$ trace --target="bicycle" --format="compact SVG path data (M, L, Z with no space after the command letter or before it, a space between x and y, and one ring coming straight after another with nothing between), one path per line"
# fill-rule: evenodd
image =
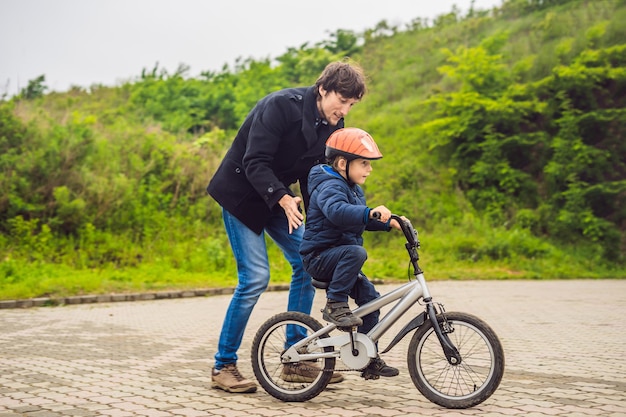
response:
M396 215L391 216L400 224L407 241L405 245L413 268L413 279L376 299L353 310L353 314L362 317L388 305L392 306L368 334L359 333L356 328L345 329L338 335L329 334L338 327L331 323L324 326L311 316L300 312L284 312L271 317L258 330L252 342L252 365L255 376L265 391L279 400L293 402L307 401L319 395L330 381L337 359L349 368L340 371L361 371L378 355L377 342L415 304L424 305L424 310L410 319L381 353L387 353L411 332L415 330L408 346L407 365L413 384L428 400L445 408L462 409L476 406L489 398L499 386L504 372L504 352L497 335L484 321L470 314L459 312L446 312L442 304L434 302L419 264L419 235L410 222ZM299 363L302 367L314 362L324 363L322 370L313 381L287 382L281 378L283 367L287 364ZM288 326L303 326L308 336L291 346L287 345L286 335ZM315 288L326 289L330 283L313 280Z

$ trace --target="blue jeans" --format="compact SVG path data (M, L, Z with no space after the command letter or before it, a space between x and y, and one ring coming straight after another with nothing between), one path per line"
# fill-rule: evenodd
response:
M327 298L336 301L347 301L349 296L355 300L356 304L360 306L381 296L368 278L362 273L361 269L367 258L367 251L361 245L341 245L343 246L332 247L316 254L312 254L304 257L303 261L307 272L320 281L330 282L327 292ZM380 312L376 311L363 317L363 325L359 327L359 332L367 333L378 323Z
M215 369L221 369L224 365L238 362L237 352L241 344L245 328L256 303L269 284L270 276L269 262L265 240L266 232L282 251L286 259L290 264L293 270L289 293L287 310L310 314L315 293L310 276L304 269L298 249L304 232L304 225L289 234L287 219L282 212L272 216L265 228L265 233L256 234L227 211L222 210L225 227L236 262L238 274L238 282L225 316L218 344L218 350L215 356ZM306 332L302 327L291 326L286 339L290 345L306 337Z

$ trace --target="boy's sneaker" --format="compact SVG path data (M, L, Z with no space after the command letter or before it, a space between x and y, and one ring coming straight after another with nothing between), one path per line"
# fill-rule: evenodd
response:
M371 361L369 365L364 369L361 375L365 380L372 379L377 379L381 376L386 377L393 377L399 375L399 370L395 368L388 366L379 356Z
M361 318L354 316L349 307L347 302L341 302L328 299L325 307L322 311L324 320L336 325L338 328L348 328L356 326L360 326L364 323Z
M228 364L218 371L213 367L212 376L212 387L221 389L228 392L235 393L251 393L256 391L257 387L256 383L243 377L238 370L235 364Z
M289 363L284 365L281 377L285 382L305 383L309 383L314 381L322 370L316 365L314 361L304 361L297 363ZM343 374L334 371L329 383L338 383L344 380Z

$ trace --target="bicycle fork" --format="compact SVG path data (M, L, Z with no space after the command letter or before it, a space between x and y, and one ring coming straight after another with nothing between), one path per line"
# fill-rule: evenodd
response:
M385 349L380 353L383 354L389 351L410 332L421 327L427 320L431 322L434 331L440 343L448 362L452 365L459 365L462 361L461 355L448 336L454 330L445 317L445 311L441 303L439 306L443 319L440 324L437 318L437 312L431 297L427 301L425 298L426 307L425 311L411 320L393 339Z
M448 362L452 365L459 365L462 360L461 356L458 350L451 341L447 334L453 330L445 317L445 312L442 305L440 304L441 315L443 319L440 325L437 317L437 313L431 298L428 300L424 300L426 303L426 310L433 327L433 329L441 345Z
M440 343L447 360L452 365L459 365L462 360L461 356L458 350L451 341L448 335L454 330L447 320L445 314L445 310L442 304L438 303L442 319L441 324L437 318L437 310L434 303L427 286L422 272L415 261L416 272L415 277L418 282L422 292L422 298L426 306L423 313L415 317L408 323L404 327L393 339L390 343L380 354L383 354L389 351L410 332L421 327L429 320L432 325L433 329Z

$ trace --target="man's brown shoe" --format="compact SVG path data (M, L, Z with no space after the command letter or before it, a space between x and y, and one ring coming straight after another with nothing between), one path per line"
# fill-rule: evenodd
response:
M280 378L287 382L306 383L313 382L318 376L319 372L321 372L321 368L312 361L305 361L298 363L293 363L285 364ZM343 374L334 371L329 383L338 383L344 380Z
M221 389L228 392L235 393L251 393L256 391L257 389L256 383L243 377L238 370L235 364L227 364L222 369L218 370L213 369L212 374L212 387Z

